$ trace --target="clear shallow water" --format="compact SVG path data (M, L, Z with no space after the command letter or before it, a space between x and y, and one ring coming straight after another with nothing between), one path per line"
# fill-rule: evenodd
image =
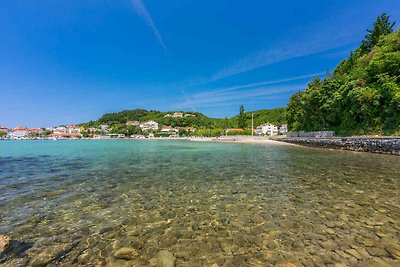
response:
M158 251L166 250L174 254L176 266L251 266L273 266L280 263L291 264L286 266L332 266L336 264L368 266L386 262L395 266L400 266L400 157L383 155L314 149L283 145L255 145L176 141L6 141L0 142L0 233L10 236L12 240L8 249L0 257L0 265L9 266L80 266L155 266Z

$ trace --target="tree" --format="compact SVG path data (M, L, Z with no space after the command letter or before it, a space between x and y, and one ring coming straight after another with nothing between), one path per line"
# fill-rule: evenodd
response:
M241 105L239 110L238 123L238 127L244 129L246 125L246 120L244 112L244 107L245 106Z
M374 30L372 30L363 44L365 49L368 40L370 45L374 44L371 53L363 53L360 46L347 59L343 60L335 70L332 76L328 76L324 79L315 79L309 83L305 91L292 95L289 101L286 113L289 130L302 131L334 130L338 135L371 134L400 134L400 30L387 34L382 34L392 31L393 23L389 22L388 17L384 14L377 19Z
M226 117L225 116L223 123L223 128L225 129L229 128L229 119Z
M363 52L366 53L370 52L373 48L378 42L381 36L387 35L393 32L393 28L395 24L395 22L390 22L390 16L386 15L386 13L384 13L380 15L374 23L374 28L371 30L367 30L368 34L365 36L365 40L363 40L360 47Z
M42 135L47 136L53 133L51 130L44 130L44 133L43 131Z

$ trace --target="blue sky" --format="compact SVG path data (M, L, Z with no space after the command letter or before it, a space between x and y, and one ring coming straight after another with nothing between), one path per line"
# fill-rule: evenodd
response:
M78 123L96 119L104 113L136 108L155 109L163 111L178 110L197 111L213 117L234 116L242 103L247 111L285 106L291 94L304 89L308 81L316 76L323 76L327 70L332 70L349 52L357 47L377 16L384 11L400 24L400 2L396 0L344 0L326 1L310 0L306 1L290 0L275 1L213 0L92 0L82 1L60 0L8 0L0 2L0 125L11 127L19 125L43 127L53 125Z

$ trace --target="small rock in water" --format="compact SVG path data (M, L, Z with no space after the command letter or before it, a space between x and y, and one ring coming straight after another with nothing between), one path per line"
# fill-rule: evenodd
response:
M384 249L377 247L370 247L368 248L367 249L368 253L373 256L379 257L388 256L387 250L386 252Z
M166 250L161 250L163 251L158 252L156 256L156 258L157 266L164 267L174 267L175 265L176 258L174 256L171 252Z
M139 254L137 250L136 249L124 247L120 249L115 252L114 256L116 259L131 260L139 256Z
M57 245L45 248L41 251L38 254L36 251L32 251L32 258L29 265L34 267L37 266L45 266L48 264L61 258L66 254L72 250L73 246L72 244L60 244L58 245Z
M385 245L385 250L393 257L397 259L400 259L400 245L399 245L395 243L389 243Z
M347 253L352 256L356 258L357 260L361 260L363 257L354 249L347 249L346 252Z
M8 245L10 241L10 238L9 237L4 235L0 235L0 254L5 250Z
M30 266L36 267L37 266L45 266L54 260L55 258L53 254L49 253L47 252L48 251L37 254L34 258L32 258L30 262Z
M338 218L343 221L347 222L349 220L347 215L343 213L339 215Z
M111 227L105 227L101 229L100 228L99 234L103 234L113 230L115 228Z
M280 263L274 266L281 267L295 267L297 266L293 263L289 262L284 262L286 263Z
M362 240L362 244L367 247L373 247L375 243L374 240L365 238L365 239Z
M322 247L328 251L334 250L336 249L338 245L333 241L332 240L328 240L320 243Z
M375 259L370 259L363 261L357 263L354 267L372 267L370 266L377 267L389 267L396 266L391 264L390 264L380 259L374 258Z

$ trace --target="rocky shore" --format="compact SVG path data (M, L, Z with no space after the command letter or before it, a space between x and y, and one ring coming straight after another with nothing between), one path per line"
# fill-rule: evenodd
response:
M400 138L357 138L353 137L349 138L308 138L296 137L294 138L287 138L277 139L277 141L301 145L311 147L315 147L348 150L360 152L365 152L396 155L400 156Z

